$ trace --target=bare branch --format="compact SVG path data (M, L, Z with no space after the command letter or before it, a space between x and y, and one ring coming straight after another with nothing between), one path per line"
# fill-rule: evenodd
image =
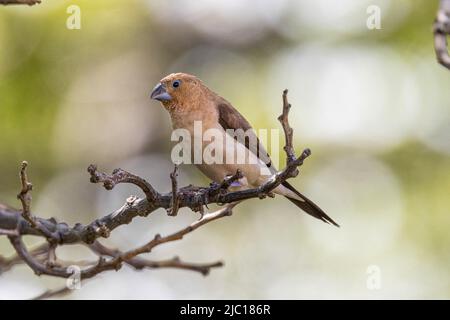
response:
M188 270L198 272L205 276L207 276L212 268L222 267L224 265L223 262L219 261L211 263L195 263L185 262L181 260L177 255L176 257L167 260L157 261L148 260L137 258L132 259L133 263L132 264L127 261L127 263L131 265L138 270L146 268L171 268Z
M91 175L91 183L103 183L104 187L108 190L112 190L115 185L122 183L130 183L135 185L139 187L144 193L149 201L156 201L159 196L158 192L145 180L135 175L123 170L119 168L114 170L110 176L104 173L98 172L96 165L91 165L88 167L88 171Z
M55 218L43 219L31 214L31 194L32 186L27 177L27 163L23 161L20 174L22 188L18 196L22 205L21 211L0 204L0 236L7 236L17 255L11 258L0 257L0 273L9 270L16 264L25 263L38 275L44 274L52 277L69 278L73 272L67 267L72 264L80 266L80 279L89 279L101 273L111 270L119 270L124 263L137 270L161 268L174 268L194 271L206 275L214 268L223 266L223 262L203 263L192 263L183 261L177 257L159 261L144 259L140 255L149 253L156 247L166 243L181 240L186 235L211 222L232 214L232 210L239 202L249 199L261 199L272 195L272 191L285 181L298 175L298 169L312 152L306 148L299 157L295 156L293 145L293 132L288 120L290 105L287 98L287 89L283 93L283 111L278 119L283 127L286 143L284 149L287 156L286 165L284 169L276 173L261 186L247 190L229 191L230 185L244 177L239 170L233 175L227 177L220 183L212 183L207 187L189 186L178 188L178 169L176 165L170 176L172 187L170 192L160 193L144 179L121 169L115 169L111 175L98 171L96 165L90 165L88 169L91 182L104 184L105 189L110 190L120 183L128 183L137 186L146 196L142 199L131 195L122 207L86 225L76 224L71 227L63 222L57 222ZM107 238L113 230L122 225L130 223L137 216L145 217L160 208L168 211L170 215L177 215L179 208L187 207L202 214L201 218L175 232L165 236L157 235L143 245L126 251L121 251L105 247L97 239L102 237ZM87 245L98 257L98 261L82 261L78 262L58 261L56 254L56 247L69 244L78 244ZM29 252L21 238L26 235L45 237L46 243ZM48 290L36 298L42 299L71 292L66 288L56 290ZM204 207L212 203L226 206L214 212L204 214Z
M221 193L226 193L229 187L235 182L242 178L243 178L243 176L242 172L238 169L234 175L227 176L220 184L214 183L212 183L210 187L209 196L212 197L216 196Z
M450 33L450 0L440 0L440 5L434 24L433 29L434 37L434 41L436 56L439 63L449 69L450 69L450 56L448 50L447 37Z
M222 267L224 262L219 261L211 263L199 264L201 263L191 263L182 261L177 257L168 260L160 261L156 261L145 259L139 257L135 257L124 262L137 270L149 268L172 268L183 269L200 272L204 275L209 274L211 268ZM95 243L89 246L92 251L99 255L110 256L108 257L116 258L125 254L117 249L111 249L101 244L100 242L96 241Z
M176 216L178 212L179 208L178 181L177 182L178 172L178 166L174 164L174 169L170 176L172 187L172 201L171 208L168 209L168 214L171 216Z
M53 267L57 266L57 262L56 252L57 244L55 243L50 243L49 246L47 254L46 262L46 266L49 268L53 268Z
M123 261L129 260L139 255L144 253L148 253L155 247L164 243L180 240L187 234L195 230L201 226L218 219L232 214L232 210L235 204L231 204L226 207L211 213L205 214L201 219L194 222L188 226L175 233L163 237L158 234L150 241L146 244L133 250L128 251L123 254L116 259Z
M80 271L80 279L89 279L100 273L110 270L119 270L123 262L127 262L132 259L141 254L150 252L155 247L161 244L182 239L183 236L195 230L199 227L207 223L218 219L225 216L231 215L231 211L235 204L231 204L226 207L215 212L207 214L201 219L184 228L179 231L164 237L156 235L153 240L142 246L119 255L108 261L101 256L96 264L90 266ZM56 277L67 278L72 274L67 268L54 265L50 266L37 260L33 255L28 252L20 236L16 237L9 237L11 243L22 260L38 275L44 274ZM173 261L170 263L166 262L162 264L155 263L152 265L161 267L166 266L175 267L175 265L184 266L184 270L189 268L180 261ZM213 266L219 266L219 263L214 263ZM191 270L197 270L191 267Z
M21 238L22 237L9 237L11 243L17 253L28 266L34 271L36 275L41 275L43 274L56 277L67 278L73 274L68 269L64 267L54 266L51 267L46 264L38 260L31 254L27 250ZM104 271L111 270L116 270L120 269L121 265L120 263L114 264L109 264L105 263L105 259L100 258L96 264L92 265L85 269L81 271L81 279L88 279Z
M22 188L20 192L16 197L21 201L22 205L22 216L35 228L37 228L36 222L35 222L33 217L31 216L30 209L32 197L31 196L32 184L28 180L26 169L28 165L27 161L23 161L21 165L20 177Z
M29 223L32 228L36 230L40 233L48 239L46 240L58 241L58 235L52 233L31 214L30 210L32 198L31 194L32 188L32 183L28 181L27 171L26 171L28 164L26 161L23 161L21 165L20 176L21 185L22 187L20 192L16 197L21 201L22 207L22 217Z
M287 155L287 163L295 159L293 144L293 130L289 124L288 117L291 105L288 101L287 97L288 89L285 89L282 94L283 104L282 114L278 118L283 128L285 136L285 144L284 149Z
M41 0L0 0L0 4L3 5L27 5L32 6L36 4L40 4L41 2Z

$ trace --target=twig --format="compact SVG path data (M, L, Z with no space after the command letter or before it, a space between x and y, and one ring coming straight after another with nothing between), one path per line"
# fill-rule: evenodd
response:
M154 261L135 258L133 259L135 260L133 264L126 262L131 265L138 270L146 268L168 268L183 269L198 272L202 274L203 276L207 276L212 268L222 267L224 264L223 262L219 261L211 263L191 263L182 261L178 256L171 259L159 261Z
M49 246L49 248L47 254L47 258L46 265L48 268L52 268L56 266L57 264L56 260L57 262L56 252L57 244L55 243L51 243Z
M241 170L238 169L235 174L225 177L224 179L220 184L216 183L212 183L210 187L209 196L212 197L216 196L221 193L226 193L226 192L231 185L235 182L244 177L241 171Z
M33 216L30 211L31 203L32 199L31 192L33 187L31 182L29 182L26 169L28 165L27 161L23 161L21 165L20 176L21 186L21 190L17 197L21 202L22 206L22 211L21 215L30 225L34 229L46 237L48 241L58 241L58 237L57 233L53 234Z
M449 69L450 69L450 56L448 50L447 41L447 37L450 33L450 0L440 0L440 5L434 24L433 28L434 38L434 43L436 56L439 63Z
M285 136L285 144L284 149L286 153L287 157L287 163L295 159L293 144L293 130L289 124L288 117L291 106L287 99L288 89L285 89L282 94L283 104L282 114L278 118L283 128Z
M179 204L178 183L177 179L178 175L178 167L175 163L173 172L170 175L171 182L172 186L172 201L171 208L168 209L168 214L171 216L176 216L178 212L179 208Z
M32 6L36 4L40 4L41 2L41 0L0 0L0 4L3 5L27 5Z
M156 201L159 195L157 191L153 187L153 186L144 179L128 172L119 168L114 170L111 176L97 171L97 167L92 164L88 167L88 171L91 175L91 183L103 183L104 187L108 190L112 190L115 185L122 183L130 183L135 185L139 187L144 193L149 201Z
M184 262L177 257L168 260L160 261L156 261L145 259L139 257L135 257L124 262L137 270L141 270L147 268L172 268L183 269L200 272L204 275L209 274L211 268L222 267L224 262L219 261L211 263L204 263L206 264ZM125 254L117 249L111 249L101 244L101 243L97 241L88 247L97 254L111 257L116 258Z
M144 253L148 253L155 247L161 244L178 240L180 240L187 234L195 230L201 226L207 224L207 223L232 214L232 210L235 204L231 204L226 207L211 213L205 214L201 219L194 222L188 226L175 233L163 237L158 234L150 241L146 244L133 250L128 251L124 253L120 256L116 258L119 261L127 261L139 255Z
M32 227L37 228L37 225L30 213L30 208L32 197L31 195L32 185L28 180L26 169L28 165L27 161L23 161L21 165L20 177L22 188L20 192L16 197L21 201L22 205L22 215L24 219L28 221Z

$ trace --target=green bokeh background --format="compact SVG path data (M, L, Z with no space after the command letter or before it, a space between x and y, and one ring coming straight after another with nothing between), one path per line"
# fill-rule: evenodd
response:
M297 213L295 207L281 199L245 202L233 217L204 227L181 242L157 250L152 257L166 258L176 254L189 261L226 260L226 266L205 278L179 270L134 271L125 268L89 282L69 298L446 298L450 298L450 211L450 72L437 64L433 50L432 27L438 1L291 1L127 1L45 1L34 7L0 6L0 202L17 206L18 166L23 159L30 163L30 176L35 187L33 208L40 216L84 224L121 205L128 195L139 191L125 187L109 192L89 183L86 168L92 162L107 171L119 166L145 176L162 190L169 189L170 155L170 124L167 113L148 97L152 88L165 74L180 71L196 74L209 86L232 102L256 128L278 128L276 117L281 109L281 90L287 87L290 91L296 148L311 147L313 154L294 183L319 204L343 227L338 230ZM197 218L186 210L176 220L160 212L119 229L106 243L124 249L141 243L158 232L169 232ZM36 278L24 265L0 276L0 298L29 298L45 289L63 284L61 279ZM68 30L66 9L74 3L81 8L81 30ZM366 26L368 5L380 6L382 29L370 31ZM209 182L190 167L182 167L182 182L204 184ZM61 249L61 257L82 259L89 253L82 248ZM381 287L374 290L367 287L373 265L380 271ZM0 255L13 253L6 239L0 239Z

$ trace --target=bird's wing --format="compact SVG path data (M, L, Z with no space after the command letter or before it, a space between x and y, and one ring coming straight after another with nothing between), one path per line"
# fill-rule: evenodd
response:
M245 146L268 166L271 172L275 174L276 170L272 164L269 155L262 145L248 122L231 104L224 99L221 98L217 104L217 108L218 112L220 125L225 129L232 129L236 130L241 129L245 131L251 129L248 135L252 140L257 142L256 145L251 145L247 139L245 141ZM294 193L295 199L290 195L285 195L287 198L307 213L316 218L334 225L339 227L339 225L314 203L299 192L291 185L286 181L281 184L286 188Z
M244 143L245 147L258 157L269 168L271 172L275 172L277 170L273 166L269 155L262 144L259 140L249 122L228 102L222 98L217 102L218 118L219 123L225 130L232 129L236 130L241 129L247 133ZM249 143L252 141L256 141L256 143Z

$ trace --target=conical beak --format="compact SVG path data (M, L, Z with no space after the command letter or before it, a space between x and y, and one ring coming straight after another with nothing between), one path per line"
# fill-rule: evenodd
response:
M163 84L159 83L154 87L154 88L151 94L151 99L154 99L160 101L168 101L172 99L172 98L168 92L167 92L165 87Z

